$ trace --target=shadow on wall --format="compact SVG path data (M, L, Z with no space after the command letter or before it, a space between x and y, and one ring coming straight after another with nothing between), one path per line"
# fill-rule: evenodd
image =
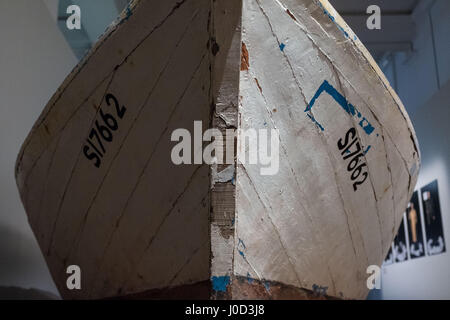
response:
M40 251L35 249L36 245L35 241L30 237L25 236L3 225L0 225L0 256L2 260L0 264L0 283L7 284L11 282L11 279L20 279L20 281L15 281L14 285L22 283L28 283L27 275L32 275L36 272L30 269L37 269L42 270L42 266L36 266L36 261L41 260ZM55 294L41 290L8 286L0 286L0 299L60 299Z
M119 14L124 10L128 3L128 0L98 0L94 1L88 0L60 0L58 3L58 26L72 50L80 61L97 41L99 37L103 34L111 23L116 20ZM67 8L72 5L77 5L80 9L81 18L80 29L69 30L66 24L67 20L72 14L67 13Z
M0 287L0 300L59 300L60 298L53 294L45 291L34 289L27 289L15 287Z

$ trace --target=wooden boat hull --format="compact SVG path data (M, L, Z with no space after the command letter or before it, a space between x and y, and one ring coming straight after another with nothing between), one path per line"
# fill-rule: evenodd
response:
M313 298L324 296L347 298L364 298L367 293L367 266L381 264L414 188L419 168L419 152L414 131L401 102L367 51L327 1L299 0L211 0L151 1L139 0L132 3L67 78L48 104L23 145L16 164L17 183L29 220L61 295L70 299L127 297L240 299L247 298ZM194 132L194 121L202 121L204 128L215 128L225 133L227 129L278 129L280 156L278 173L270 176L260 175L261 165L249 165L239 157L229 165L175 165L171 159L171 133L180 127ZM67 268L75 264L82 269L82 290L70 290L67 286ZM351 167L345 151L351 142L360 145L362 154ZM225 141L234 140L235 136L225 135ZM222 172L232 173L224 180Z

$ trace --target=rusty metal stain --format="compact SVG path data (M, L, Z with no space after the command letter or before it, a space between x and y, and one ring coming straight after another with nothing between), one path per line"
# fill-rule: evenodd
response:
M247 48L244 42L242 42L242 46L241 63L241 71L243 71L248 70L250 66L249 61L249 56Z

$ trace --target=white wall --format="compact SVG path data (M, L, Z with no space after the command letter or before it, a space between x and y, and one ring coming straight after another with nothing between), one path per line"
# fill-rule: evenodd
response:
M87 33L92 44L95 43L98 39L105 31L110 24L115 20L120 12L116 6L116 2L109 0L94 0L96 1L88 0L63 0L59 5L64 7L70 4L75 4L79 6L81 11L81 19L83 28Z
M447 252L441 255L429 256L394 264L384 267L382 275L382 298L387 299L450 299L450 197L450 129L449 125L450 117L450 80L445 87L427 103L412 115L412 120L418 136L422 155L422 166L417 187L423 187L434 180L438 179L443 226Z
M418 34L414 46L414 51L410 54L398 54L384 69L391 83L397 82L397 90L410 115L418 137L422 158L422 166L417 188L421 188L434 180L438 179L443 226L447 252L436 256L429 256L390 265L383 268L382 277L382 299L450 299L450 155L450 43L449 39L450 25L450 0L438 0L433 2L429 1L431 6L416 16Z
M450 78L450 39L449 35L450 29L450 1L446 0L438 0L432 7L430 11L430 20L434 30L433 34L436 51L436 62L438 70L439 82L441 88Z
M59 0L41 0L44 2L48 9L54 21L57 21L58 17L58 6Z
M0 0L0 41L1 45L0 56L0 154L0 286L15 286L27 288L31 287L56 293L57 292L29 225L22 205L20 201L14 178L14 164L21 145L36 119L49 99L76 63L75 57L57 28L54 18L42 0Z

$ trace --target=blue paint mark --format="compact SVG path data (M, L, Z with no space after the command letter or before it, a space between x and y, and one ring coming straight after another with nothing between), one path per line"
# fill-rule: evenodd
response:
M358 117L360 113L354 106L346 100L346 98L335 89L329 82L325 80L319 88L314 96L311 100L306 109L305 112L310 112L316 101L323 92L325 92L329 94L346 112L352 116L355 116L358 112ZM371 135L375 129L367 119L363 117L363 120L359 124L363 129L367 135ZM315 123L323 130L323 128L318 121L314 119L314 118L311 114L307 114L312 120Z
M231 222L232 224L233 227L235 223L235 221L234 217ZM234 178L233 177L233 179L234 179Z
M348 39L349 35L339 24L338 27L344 34L346 38L347 37Z
M331 21L335 22L335 20L334 16L333 16L326 10L324 10L324 12L327 16L328 14L328 16L331 20Z
M363 120L361 120L359 124L365 131L369 136L374 130L374 128L366 118L363 118Z
M226 292L228 286L230 282L230 277L228 276L222 276L218 277L214 276L211 278L213 289L214 291L225 292Z
M335 21L335 17L330 14L323 6L319 1L318 3L323 10L324 14L328 16L332 22L336 23L335 24L342 33L343 33L348 39L349 35L344 29L344 28Z
M245 259L245 255L243 251L244 249L245 251L246 247L243 241L241 240L243 239L239 239L237 247L238 247L238 251L241 256ZM242 248L242 250L239 250L239 246L243 247Z
M357 36L355 34L353 40L356 41L357 40Z
M279 46L281 51L284 51L284 48L287 46L283 43L282 42Z
M128 6L126 10L126 15L127 19L130 18L133 13L132 12L130 7Z
M264 286L267 291L270 291L270 286L269 282L265 281L267 282L264 282Z
M232 185L235 185L235 178L234 175L231 181ZM234 223L234 218L233 220L233 225Z
M322 130L320 131L324 131L324 129L322 125L318 122L317 121L311 114L307 114L308 117Z
M364 152L364 155L366 155L371 148L371 146L370 144Z
M249 284L252 284L254 280L252 279L250 274L248 271L247 276L247 280Z
M243 239L239 239L238 244L238 246L242 244L243 248L246 249L246 247L243 241L241 240Z
M133 11L131 9L130 4L129 4L126 9L126 15L119 23L119 25L123 23L129 19L133 14Z
M327 294L328 287L320 286L319 286L316 284L315 283L312 287L313 291L316 295L322 296L326 296Z

